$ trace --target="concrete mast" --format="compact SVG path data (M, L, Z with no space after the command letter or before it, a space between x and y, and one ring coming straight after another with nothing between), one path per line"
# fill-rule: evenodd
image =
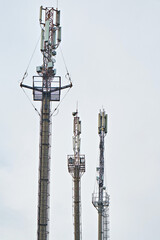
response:
M47 240L49 231L48 225L49 217L49 200L50 192L49 194L50 174L50 157L51 141L50 143L51 135L51 101L60 101L60 97L61 89L68 88L72 86L71 84L61 87L61 77L56 75L56 70L54 67L56 51L61 41L60 13L61 12L57 9L45 7L45 8L41 6L40 9L40 19L39 17L41 28L41 50L43 57L43 65L36 68L38 76L33 76L33 86L28 86L21 83L20 86L26 88L33 90L33 97L35 101L41 101L40 127L40 139L39 162L39 180L38 203L38 221L37 240Z
M106 115L104 109L101 113L101 110L98 116L98 132L100 139L99 149L100 149L99 163L99 167L97 167L98 177L97 175L98 192L94 192L92 195L92 202L95 208L97 209L98 213L98 240L107 240L109 239L108 230L109 230L108 225L109 224L108 219L109 198L109 196L104 185L104 140L105 136L107 133L107 113Z
M78 111L77 111L73 113L74 119L74 126L73 133L74 131L73 142L73 147L74 155L68 155L68 170L71 175L73 178L74 188L73 193L73 197L74 217L74 240L81 240L81 194L81 177L85 171L85 156L80 154L80 142L81 126L81 122L78 116Z

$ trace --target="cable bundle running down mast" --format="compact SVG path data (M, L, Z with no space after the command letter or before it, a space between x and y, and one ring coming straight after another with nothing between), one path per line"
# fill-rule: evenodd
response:
M74 240L81 240L81 234L82 236L81 229L81 190L80 185L81 187L80 180L82 175L84 174L85 170L85 155L81 155L80 152L80 142L81 126L81 122L79 119L78 115L78 111L77 111L73 113L74 119L74 125L73 132L74 130L73 143L73 147L74 155L69 155L67 156L68 160L68 170L72 177L73 177L74 187L73 197L74 217Z
M56 75L56 70L54 67L56 51L61 41L60 13L59 9L49 8L40 6L40 14L41 36L41 50L43 57L43 62L42 66L38 66L36 69L38 76L33 76L33 86L28 86L21 83L20 86L26 88L33 90L33 97L34 101L41 101L40 128L40 136L39 171L39 184L38 207L38 223L37 240L48 240L49 203L49 201L50 167L50 150L51 146L50 142L51 134L51 101L60 101L61 90L72 87L72 84L61 87L61 77Z
M97 175L98 192L94 192L92 195L92 203L97 210L98 212L98 240L108 240L109 238L108 232L109 230L109 223L108 219L109 215L108 213L109 207L109 196L104 185L104 138L107 133L107 113L106 115L104 109L102 113L101 110L98 116L98 133L100 137L100 143L99 147L100 151L99 163L99 167L97 167L98 177Z

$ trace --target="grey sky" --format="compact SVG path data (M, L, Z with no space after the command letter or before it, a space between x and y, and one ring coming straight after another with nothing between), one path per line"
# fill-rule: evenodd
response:
M77 1L69 0L59 0L59 6L61 10L61 24L63 28L62 43L62 49L74 86L61 105L58 115L53 117L52 132L51 196L50 225L50 239L73 239L72 202L72 179L67 170L67 154L72 154L73 119L71 113L75 110L77 100L79 107L79 114L82 121L81 152L86 155L87 170L82 179L82 221L83 240L91 239L97 240L97 213L91 203L91 195L94 189L95 177L95 169L98 163L99 149L99 139L97 131L97 116L99 109L103 106L109 116L108 134L105 140L105 160L108 190L111 197L110 210L110 234L112 240L144 240L160 240L160 229L158 225L160 221L160 179L159 175L160 169L160 110L159 106L160 98L160 58L160 27L160 0L136 0L132 1L122 0ZM39 16L39 6L56 6L56 1L18 1L9 1L5 0L1 6L2 10L0 15L1 35L1 56L0 60L1 72L1 121L0 130L1 134L0 169L0 240L20 240L36 239L37 221L38 173L39 143L39 118L20 88L19 83L25 71L36 43L40 35ZM42 63L42 57L38 46L29 70L25 83L31 84L36 67ZM65 69L60 52L58 51L56 69L63 77L63 84L67 82L64 77ZM32 92L28 91L28 94L32 100ZM57 105L53 103L53 109Z

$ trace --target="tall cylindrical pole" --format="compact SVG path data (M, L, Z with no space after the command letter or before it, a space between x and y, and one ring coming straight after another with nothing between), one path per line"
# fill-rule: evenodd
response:
M39 171L39 186L38 207L38 240L45 240L47 239L48 229L48 224L49 218L48 214L49 206L48 201L49 203L49 181L50 161L50 123L51 125L50 116L50 99L48 95L44 93L43 97L41 109L41 113L40 132L40 150Z
M99 209L98 216L98 240L102 240L103 233L102 226L103 226L102 223L102 209Z
M80 190L81 182L81 177L85 171L85 156L80 154L80 142L81 126L81 122L78 116L78 111L77 111L73 113L74 119L74 126L73 130L74 134L73 139L73 145L74 155L68 155L68 170L71 175L72 175L74 185L73 198L74 218L74 240L81 240L81 193L80 195L81 189Z
M74 240L80 240L81 235L80 228L80 200L81 202L80 195L80 158L80 133L79 128L80 124L81 124L78 116L76 115L74 118L74 144L73 148L74 152L75 165L73 178L74 184Z
M108 232L108 214L109 200L109 196L106 191L106 187L104 185L104 139L107 132L107 113L106 115L104 109L101 113L101 110L98 116L98 133L100 138L99 151L100 149L99 162L99 167L97 167L98 175L97 177L98 191L93 193L92 196L92 202L95 208L97 209L98 213L98 240L107 240L109 239Z
M75 232L74 239L76 240L80 240L80 178L79 167L77 166L75 166L73 181L74 181L74 234Z

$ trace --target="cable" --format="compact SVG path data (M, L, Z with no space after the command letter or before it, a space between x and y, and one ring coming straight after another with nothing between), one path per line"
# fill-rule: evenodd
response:
M66 80L67 78L69 82L72 83L70 75L65 61L61 46L60 45L60 49L62 57L66 71L67 72L65 76L66 78ZM70 87L67 92L65 94L62 99L57 106L53 111L51 115L52 116L53 115L55 111L57 111L59 107L63 101L65 97L66 97L70 90ZM55 115L56 116L58 113ZM58 3L58 0L57 1Z
M37 42L33 52L30 59L27 67L21 82L23 83L24 79L28 76L28 73L27 72L33 58L35 52L37 48L40 38L41 35L40 35Z
M27 94L23 88L22 89L23 91L29 101L34 109L37 113L40 117L41 116L39 112L32 102Z
M53 115L53 114L52 112L51 117L53 116L54 117L58 115L59 111L60 110L56 108L57 112L57 113Z
M57 111L62 102L69 92L71 88L69 88L67 92L65 94L62 99L57 106L53 111L51 115L52 116L53 115L55 111ZM58 113L55 115L54 115L55 117Z
M66 69L67 74L65 76L67 79L67 76L70 83L72 82L71 79L68 69L66 63L63 52L62 53L62 49L60 45L60 49L62 57L64 64L64 65Z

